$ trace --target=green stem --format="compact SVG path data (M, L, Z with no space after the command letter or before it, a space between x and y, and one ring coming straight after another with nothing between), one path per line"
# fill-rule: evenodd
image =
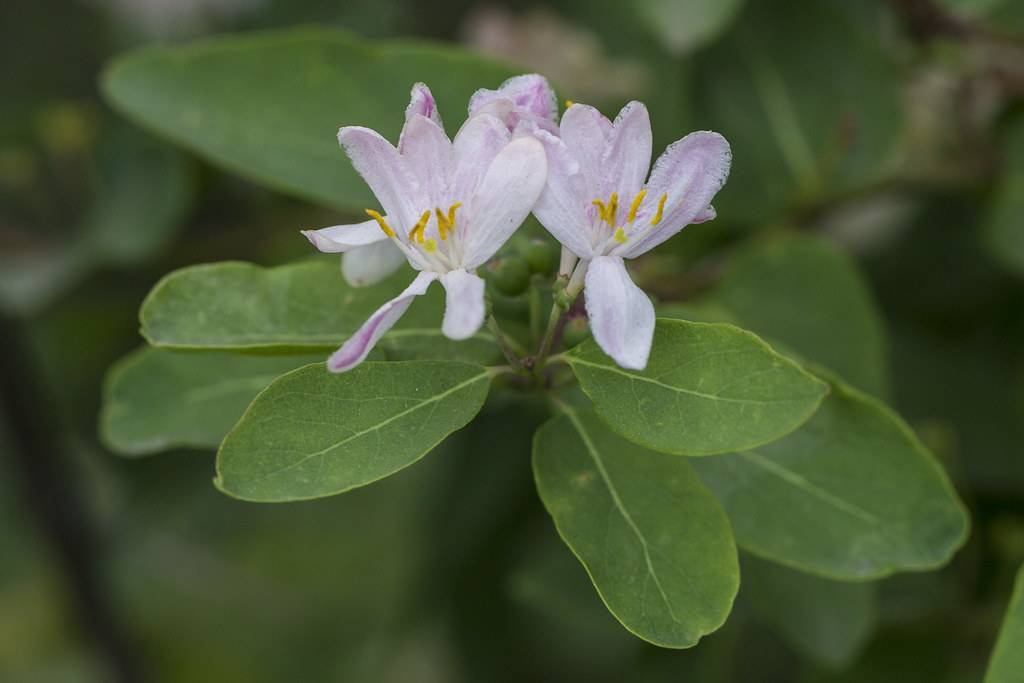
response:
M565 312L565 309L553 303L549 316L548 324L534 363L534 369L537 373L543 368L545 360L550 352L556 331L560 321Z
M513 349L509 338L503 333L497 320L492 313L488 315L487 322L488 328L497 340L506 359L512 368L521 369L522 366L521 361Z

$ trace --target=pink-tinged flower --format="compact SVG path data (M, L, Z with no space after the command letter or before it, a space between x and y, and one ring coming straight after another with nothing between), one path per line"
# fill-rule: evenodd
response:
M446 290L446 307L441 331L450 339L465 339L475 333L484 321L484 282L474 272L498 250L526 218L545 184L547 161L543 146L533 137L525 136L514 139L503 121L491 113L470 117L452 141L446 136L429 89L421 83L413 87L412 99L397 148L373 130L355 126L340 128L338 140L379 201L384 211L366 210L372 220L353 226L340 226L303 233L323 252L344 252L356 248L389 244L419 273L409 287L374 313L365 324L328 359L329 370L342 373L361 362L379 339L397 322L416 296L423 295L432 281L439 280Z
M558 107L555 94L545 78L537 74L526 74L507 79L497 90L479 89L470 99L468 112L470 117L482 114L491 114L497 116L505 122L510 131L514 131L524 122L556 134L558 130L556 122Z
M623 260L637 257L670 238L687 225L712 220L716 214L710 203L728 177L732 156L728 142L716 132L694 132L668 146L647 178L652 152L652 132L648 113L643 103L627 103L613 123L592 107L578 104L570 106L561 119L559 137L542 130L533 133L547 148L549 165L547 185L534 209L535 216L567 249L581 259L572 283L584 276L586 307L595 340L622 368L644 369L649 355L655 323L654 307L646 295L632 282Z

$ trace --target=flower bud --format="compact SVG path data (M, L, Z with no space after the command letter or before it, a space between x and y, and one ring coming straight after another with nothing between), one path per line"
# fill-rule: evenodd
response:
M503 295L513 297L524 293L530 284L530 268L524 259L515 255L507 255L493 260L488 264L485 275L497 292Z
M547 276L553 273L558 265L560 248L548 240L538 239L531 239L522 250L522 255L528 265L531 272Z

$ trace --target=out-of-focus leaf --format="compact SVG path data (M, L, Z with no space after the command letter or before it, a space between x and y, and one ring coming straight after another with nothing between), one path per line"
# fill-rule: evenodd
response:
M142 305L140 316L143 336L154 346L178 349L207 350L238 350L272 352L303 350L331 350L360 327L378 307L399 293L409 283L410 273L402 272L377 285L365 288L353 288L342 279L335 259L318 259L269 269L242 262L225 262L192 266L171 273L156 285ZM469 339L458 343L443 336L440 329L444 298L442 288L436 285L424 296L417 299L392 331L377 345L395 359L445 358L484 363L493 360L499 352L491 336L482 330Z
M874 584L862 582L853 583L833 581L790 569L749 555L744 555L742 562L742 597L748 598L758 616L769 624L798 652L829 667L840 668L846 666L860 651L871 634L876 620Z
M733 32L699 56L697 87L698 127L713 128L729 139L735 154L731 178L715 202L722 220L760 225L777 218L792 206L819 200L875 182L887 172L887 164L899 143L902 130L899 69L884 51L877 23L866 20L869 15L880 20L887 8L878 2L848 3L838 0L808 3L797 0L749 3Z
M634 442L662 452L683 455L709 455L754 447L778 438L797 428L814 413L827 391L827 386L791 361L779 355L755 335L730 325L695 323L681 320L659 319L647 368L642 372L623 370L601 351L594 340L588 340L565 355L601 418L614 430Z
M610 611L633 633L646 640L665 647L692 647L701 637L721 627L731 608L739 583L736 551L725 514L683 459L653 452L627 441L608 430L593 413L565 406L564 413L541 428L536 435L533 461L538 490L563 539L582 562Z
M945 564L965 540L968 528L967 514L943 470L900 418L875 399L835 381L830 394L812 418L789 436L761 447L723 456L693 460L695 468L726 508L739 546L754 554L802 570L842 580L854 580L881 577L894 571L930 569Z
M374 482L414 463L449 435L467 424L481 408L489 390L491 373L481 366L449 361L408 361L400 362L367 362L341 375L330 373L319 363L284 374L259 394L218 450L216 486L228 494L248 501L273 502L315 498L336 494Z
M712 298L728 310L741 326L767 339L780 341L801 356L819 363L838 373L844 380L873 395L884 395L886 367L882 324L864 281L853 262L837 249L816 238L799 237L750 247L736 257Z
M1006 159L1006 169L1000 180L988 211L986 228L992 253L1005 264L1020 273L1024 274L1024 115L1015 120L1014 125L1007 131L1000 146Z
M744 0L638 0L633 6L647 22L652 30L661 40L669 50L676 54L685 54L712 41L722 33L736 17L744 4Z
M1024 567L1018 573L1014 591L1012 596L983 683L1021 683L1024 679Z
M119 265L128 265L151 257L173 237L175 229L179 227L192 197L192 186L186 158L180 151L127 127L121 126L113 129L102 142L98 151L98 185L95 203L84 221L83 238L98 260Z
M356 210L378 204L337 145L335 135L340 125L370 126L395 143L412 84L421 81L431 86L452 135L464 118L467 99L478 87L496 87L514 71L469 52L430 43L363 41L341 30L303 28L210 40L183 46L143 50L114 60L103 77L103 88L108 101L127 115L227 169L281 190L341 209Z
M324 359L322 355L268 356L234 354L218 352L202 353L179 352L163 349L143 348L127 356L111 368L106 381L100 431L106 445L116 452L126 455L144 455L178 446L214 449L241 416L252 399L281 374Z

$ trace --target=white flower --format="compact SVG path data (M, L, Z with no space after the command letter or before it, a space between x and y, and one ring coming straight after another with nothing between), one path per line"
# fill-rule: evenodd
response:
M721 135L711 132L694 132L670 145L658 160L647 180L653 146L649 114L642 103L630 102L621 111L613 124L590 105L571 105L560 121L560 137L540 129L533 133L547 148L549 164L547 185L534 209L535 216L567 249L581 259L574 281L584 272L586 307L595 340L622 368L644 369L649 355L655 323L654 308L647 296L631 281L623 260L639 256L670 238L687 225L713 219L716 214L710 202L727 179L731 162L730 146Z
M484 281L473 272L502 246L526 218L544 186L547 164L543 146L532 136L513 138L504 120L486 112L470 117L452 142L445 133L431 93L424 84L415 85L397 149L374 130L353 126L340 128L338 140L379 201L384 211L366 210L372 220L359 224L303 232L323 252L344 252L360 247L360 262L344 264L350 276L361 269L366 279L379 279L381 271L395 262L383 245L387 245L420 273L406 290L380 308L327 360L330 371L343 372L362 362L379 338L397 322L416 296L422 295L433 280L440 280L447 293L442 332L451 339L464 339L475 333L484 321ZM378 263L364 262L363 254L370 254ZM371 244L376 251L365 251Z

